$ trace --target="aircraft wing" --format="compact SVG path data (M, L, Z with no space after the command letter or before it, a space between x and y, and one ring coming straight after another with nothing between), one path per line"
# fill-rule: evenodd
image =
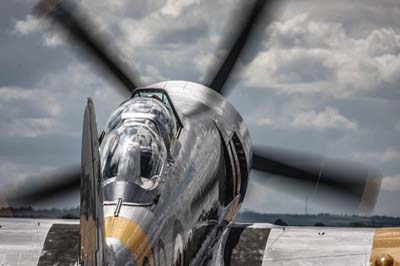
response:
M223 234L219 242L218 253L213 260L214 265L222 265L287 266L340 266L399 265L400 260L400 228L384 228L380 229L370 228L339 228L317 227L284 227L267 224L232 224ZM390 255L396 263L392 264L375 264L375 259L381 259L383 255Z
M79 220L43 219L7 218L0 218L0 266L16 265L20 266L41 265L76 265L79 249Z
M340 228L318 227L284 227L267 224L237 224L233 223L225 229L218 241L217 248L210 265L227 265L309 266L353 266L361 266L374 265L375 260L383 255L390 255L398 263L400 259L400 228ZM78 258L79 240L79 220L63 220L8 218L0 218L0 265L75 265Z

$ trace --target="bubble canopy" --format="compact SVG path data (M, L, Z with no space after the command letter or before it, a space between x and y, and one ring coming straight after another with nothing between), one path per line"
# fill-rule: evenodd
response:
M168 150L170 147L172 139L176 134L177 129L175 118L173 112L163 102L156 98L150 97L134 97L119 106L110 117L104 132L104 137L100 148L101 160L101 171L104 184L116 181L122 181L134 183L144 189L150 190L157 186L160 177L167 161Z

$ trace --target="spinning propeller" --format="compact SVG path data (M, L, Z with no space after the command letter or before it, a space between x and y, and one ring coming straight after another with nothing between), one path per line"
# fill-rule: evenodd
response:
M296 183L295 190L325 198L328 195L335 195L334 200L344 196L347 203L359 206L363 212L373 209L380 186L381 174L356 163L325 159L319 156L312 156L308 154L273 148L266 148L254 147L253 169L265 173L263 181L274 180L277 188L286 191ZM70 2L61 0L42 0L35 6L34 11L36 15L49 20L62 28L74 42L83 48L98 64L103 69L119 82L121 90L125 93L131 93L140 83L139 79L135 76L111 49L105 36L99 32L94 33L95 28L86 15ZM244 11L240 15L243 19L236 26L233 34L222 43L221 47L230 47L226 56L210 68L205 84L222 95L226 95L227 89L226 84L230 77L240 56L249 46L254 39L255 28L259 25L266 26L271 17L274 1L262 0L255 0L250 5L248 1L244 1ZM35 179L35 184L28 182L19 186L16 190L0 191L11 204L22 204L45 199L71 188L79 188L80 180L80 169L79 168L45 179Z
M110 38L107 38L105 34L100 32L95 32L96 28L87 15L83 14L80 10L69 1L55 0L42 0L34 7L33 11L38 17L47 19L61 27L65 32L78 46L82 47L85 51L84 55L88 55L98 63L95 65L100 67L110 74L110 76L120 83L120 88L125 95L130 95L136 87L140 86L141 82L129 69L125 63L121 60L116 53L112 51L110 45Z

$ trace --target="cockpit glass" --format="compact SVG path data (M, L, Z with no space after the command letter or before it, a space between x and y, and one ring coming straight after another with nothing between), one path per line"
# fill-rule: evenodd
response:
M101 149L102 173L103 179L107 179L115 177L117 180L130 181L138 184L147 189L151 188L153 184L151 180L160 176L164 164L166 160L166 153L165 146L162 140L151 128L135 123L125 123L123 126L119 127L106 136L103 142Z
M169 101L167 96L163 92L159 91L146 90L143 90L136 92L133 97L152 97L158 99L164 103L169 109L172 109L171 104Z
M133 98L121 105L110 117L105 130L105 134L119 126L126 121L133 120L138 122L145 123L157 130L168 143L176 135L177 129L177 124L173 112L161 101L159 99L147 97L136 97L138 98Z
M133 182L146 189L151 189L156 185L166 163L168 151L172 138L176 133L176 122L170 109L165 106L163 102L158 99L147 97L139 97L133 98L121 105L111 116L106 126L104 138L100 147L101 159L102 175L104 182L108 182L109 179Z

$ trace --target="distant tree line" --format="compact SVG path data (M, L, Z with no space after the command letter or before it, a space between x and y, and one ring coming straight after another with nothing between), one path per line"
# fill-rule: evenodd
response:
M35 209L30 206L26 207L14 207L0 208L0 217L7 217L30 218L49 218L70 219L79 219L79 208L61 209L54 208L48 209Z

